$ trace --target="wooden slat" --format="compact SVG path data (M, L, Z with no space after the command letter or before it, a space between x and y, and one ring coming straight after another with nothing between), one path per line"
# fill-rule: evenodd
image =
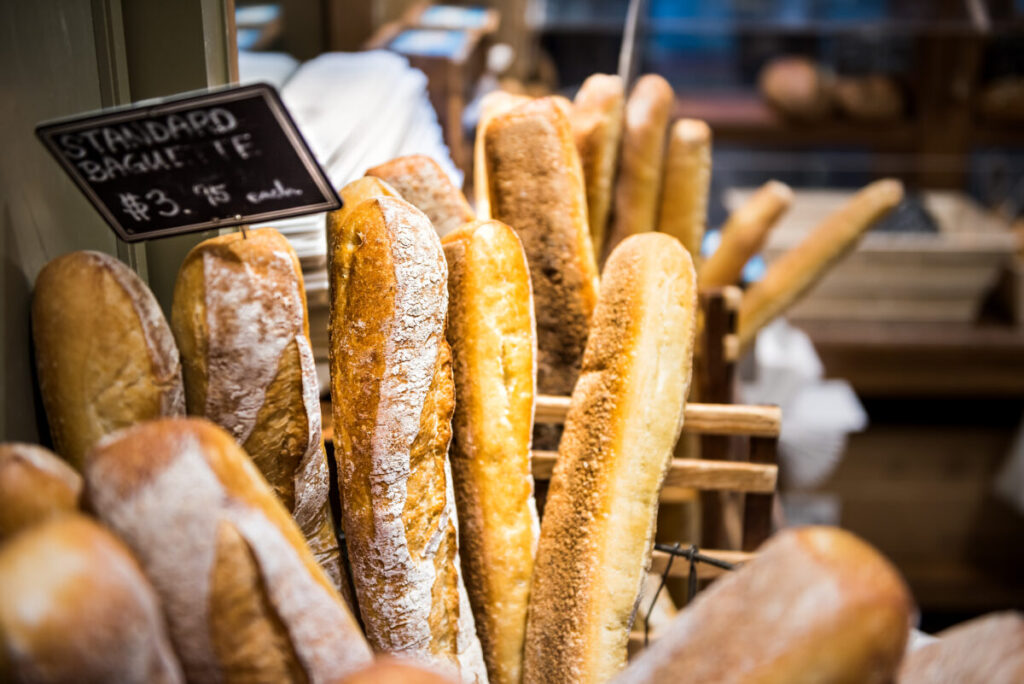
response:
M684 431L704 434L725 435L745 435L769 437L778 437L781 424L781 410L774 406L689 403L684 410ZM562 396L538 395L536 403L536 423L563 423L569 407L570 398Z
M731 491L758 493L774 493L777 479L777 466L739 462L715 461L696 459L673 459L664 484L668 487L685 487L702 490ZM535 479L542 480L550 479L557 453L550 451L533 451L533 472Z
M753 559L756 554L739 551L733 551L700 549L700 553L729 563L738 564L747 562ZM718 577L730 571L704 563L696 563L697 574L699 579L710 579ZM658 574L663 573L668 563L671 554L656 550L652 553L652 562L650 572ZM669 576L676 578L687 578L689 574L689 563L685 558L679 557L673 562Z

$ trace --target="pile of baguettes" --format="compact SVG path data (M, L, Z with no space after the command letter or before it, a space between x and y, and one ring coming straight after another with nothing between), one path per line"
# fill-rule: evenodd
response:
M913 602L896 571L868 545L835 528L806 528L779 532L750 563L711 586L626 668L626 647L651 549L659 489L681 428L693 350L697 279L689 252L675 236L649 231L626 237L610 249L598 287L581 163L564 103L544 97L493 113L481 131L488 207L480 220L429 158L395 159L342 189L345 206L328 219L334 468L326 458L301 273L294 251L271 229L212 238L195 247L180 268L169 325L143 281L115 259L91 251L63 255L42 269L33 294L32 323L38 378L55 451L18 443L0 447L0 680L33 682L462 682L891 681L902 658ZM543 386L567 386L573 396L541 525L538 521L529 459L534 398ZM1012 617L1014 643L989 636L944 666L942 650L924 665L942 670L984 657L1019 675L1020 620ZM809 257L823 259L865 214L846 211L829 220ZM339 551L338 528L345 530L347 561ZM901 677L916 680L912 657Z

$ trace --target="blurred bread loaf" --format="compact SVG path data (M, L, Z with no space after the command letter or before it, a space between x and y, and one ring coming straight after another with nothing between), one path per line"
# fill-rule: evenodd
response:
M76 471L50 451L39 446L20 443L0 443L0 543L21 530L44 521L51 517L78 510L82 486L81 477Z
M189 682L333 681L369 663L371 652L352 614L309 550L301 532L259 471L229 432L202 418L179 418L147 422L111 435L89 454L85 468L86 500L101 520L131 548L163 603L172 642Z
M458 671L465 682L488 681L460 566L457 532L458 527L448 451L454 402L451 355L444 333L448 302L446 264L439 240L426 215L403 200L379 196L356 205L341 226L332 221L328 238L330 293L330 355L334 440L346 538L360 614L374 650Z
M863 76L845 76L836 78L832 91L832 97L838 108L846 115L853 119L870 122L894 121L902 117L905 107L903 91L892 77L882 74L870 74Z
M16 535L0 549L0 682L43 684L179 684L185 681L169 641L161 608L155 592L124 545L109 532L85 516L73 513L37 525Z
M825 118L831 112L832 85L829 76L812 60L798 56L784 56L772 60L763 67L758 78L758 86L763 98L774 108L784 116L801 121L814 122Z
M811 527L780 531L761 548L753 561L719 579L697 597L616 680L616 684L649 684L674 681L791 683L796 682L858 682L880 684L893 681L911 626L912 600L897 570L876 551L850 533L835 528Z
M957 625L938 634L939 640L906 653L898 678L899 684L940 684L955 682L965 684L1014 684L1024 681L1024 615L1018 612L1003 612L989 614Z
M679 119L671 127L665 161L664 182L658 219L657 230L677 238L688 251L696 264L700 263L701 246L706 228L711 172L711 130L704 121L693 119Z
M649 567L659 494L683 420L683 410L691 378L696 312L696 286L691 257L677 240L658 232L629 237L611 254L602 276L601 291L579 381L572 397L544 511L529 608L524 665L524 682L602 682L611 679L626 663L628 637L644 578Z
M575 384L597 295L597 270L587 224L586 194L579 158L568 121L557 104L549 98L539 98L495 117L487 127L485 135L485 157L489 189L491 217L513 227L522 242L529 266L535 305L538 351L537 392L544 394L568 395Z
M570 117L574 138L581 162L586 188L589 227L595 260L602 255L605 237L607 232L624 119L624 87L621 77L615 75L593 74L584 81L574 99Z
M134 272L115 258L99 252L82 251L65 254L48 263L38 275L32 300L32 328L40 390L56 452L79 469L85 454L103 435L144 420L184 414L185 406L179 357L171 331L154 296Z
M456 187L437 162L426 155L413 155L397 158L368 170L365 175L381 178L397 191L405 201L411 203L427 215L437 233L443 236L475 217L471 207L460 189Z
M512 229L496 220L473 221L442 239L448 266L449 299L447 337L452 350L456 400L450 453L460 528L460 552L467 586L491 684L518 684L522 678L522 658L528 598L539 529L531 467L530 444L533 424L536 344L529 271L522 245Z

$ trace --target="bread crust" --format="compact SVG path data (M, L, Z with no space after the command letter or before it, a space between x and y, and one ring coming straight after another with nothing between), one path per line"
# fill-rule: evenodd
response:
M939 641L928 644L906 654L900 670L898 680L900 684L940 684L944 682L956 682L968 684L1014 684L1024 681L1024 616L1020 612L1006 611L986 615L957 625L938 634Z
M300 264L292 247L278 231L268 228L210 238L190 250L178 273L172 310L172 325L182 356L189 414L203 416L227 429L241 444L304 532L314 554L342 595L351 596L330 515L328 466L322 436L318 381L309 336L307 307Z
M14 682L105 684L111 682L146 684L179 684L185 681L169 641L157 595L126 548L118 539L86 516L70 513L20 532L0 550L0 680Z
M487 179L485 147L485 131L491 120L495 117L531 100L530 97L498 90L487 94L480 101L480 113L475 134L474 151L473 181L474 185L474 202L477 217L481 219L491 219L489 196L489 187Z
M872 183L859 191L841 207L823 220L801 243L784 254L770 265L763 278L745 292L738 315L738 336L741 347L748 347L753 341L758 330L785 310L811 288L830 267L855 247L861 236L878 220L898 205L903 197L903 184L893 179L883 179Z
M492 119L485 132L485 153L492 217L514 228L521 241L527 256L534 295L538 350L538 393L566 395L571 392L577 378L597 293L597 272L587 222L585 189L578 154L572 138L570 125L560 108L551 98L539 98Z
M660 488L682 425L683 408L690 384L696 309L695 275L689 255L677 240L655 232L627 238L612 255L606 266L579 382L574 390L544 512L529 609L523 682L604 682L625 664L628 638L644 576L649 566Z
M425 155L410 155L397 158L367 170L366 175L381 178L394 188L403 198L426 214L438 235L443 236L476 217L461 190L454 185L451 180L435 160Z
M760 251L769 233L779 218L789 207L793 198L793 192L786 184L771 179L759 188L744 204L730 214L721 231L721 238L717 249L698 270L698 281L701 288L723 287L738 284L743 269L750 258Z
M655 74L647 74L638 79L625 104L624 128L615 193L612 224L604 250L605 260L620 242L630 235L656 230L661 194L666 136L669 119L674 103L674 92L666 80Z
M911 626L912 604L908 590L892 564L864 542L839 528L809 527L783 530L767 542L753 561L722 578L700 594L616 680L617 684L633 684L669 681L758 682L768 684L825 682L876 683L892 681Z
M4 541L19 531L52 517L77 510L82 490L81 476L64 461L48 450L35 445L19 443L0 443L0 542Z
M86 452L104 435L143 420L184 414L185 402L177 347L155 297L136 274L115 258L99 252L83 251L68 253L49 262L38 275L32 301L32 327L40 389L56 452L79 469Z
M495 220L477 220L444 237L443 243L448 265L449 300L447 338L452 350L456 397L452 446L450 451L460 529L460 552L468 590L491 684L518 684L522 678L522 657L530 583L539 530L531 468L530 447L534 409L536 339L528 265L520 241L511 228Z
M300 530L253 463L229 433L203 418L180 418L147 422L107 437L89 454L85 470L86 499L96 514L128 544L150 578L165 607L171 637L189 681L263 681L289 669L288 662L293 659L309 682L328 682L368 664L372 655L354 618L308 548ZM248 640L237 639L239 633L249 634Z
M570 120L584 175L588 208L588 220L595 260L601 256L607 231L624 118L624 87L621 77L616 75L594 74L585 80L574 98Z
M461 573L458 551L457 522L448 453L454 398L450 351L444 335L447 306L447 270L439 240L425 214L403 200L376 196L353 207L344 224L330 226L328 254L331 295L330 330L331 384L335 446L346 536L360 610L369 640L377 650L460 671L463 680L486 682L486 674Z
M704 121L693 119L681 119L673 124L669 132L664 171L664 184L658 215L657 230L677 238L689 252L699 271L701 246L706 228L708 200L711 176L711 130Z

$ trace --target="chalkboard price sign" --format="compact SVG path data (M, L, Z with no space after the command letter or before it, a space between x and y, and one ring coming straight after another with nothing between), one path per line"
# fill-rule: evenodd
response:
M263 83L174 99L40 125L35 133L121 238L129 242L336 209L342 204L274 89Z

